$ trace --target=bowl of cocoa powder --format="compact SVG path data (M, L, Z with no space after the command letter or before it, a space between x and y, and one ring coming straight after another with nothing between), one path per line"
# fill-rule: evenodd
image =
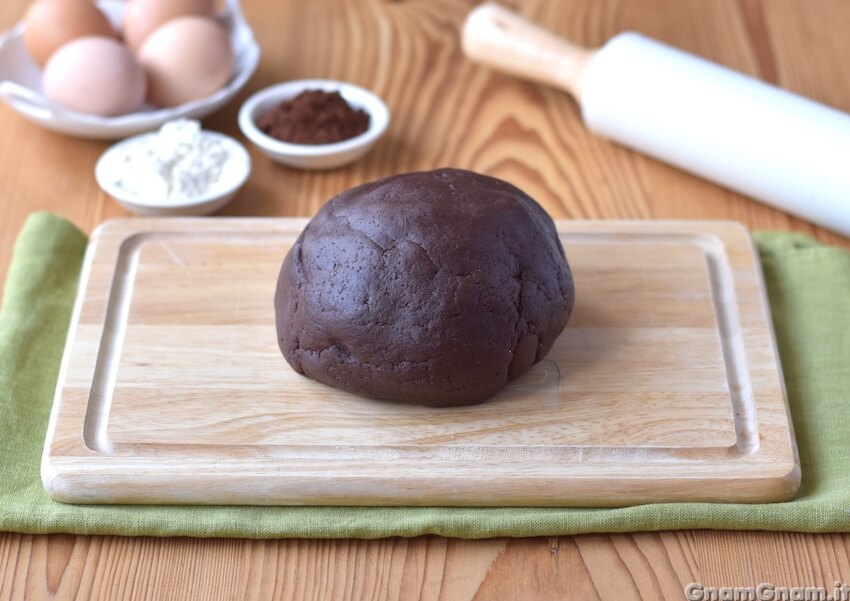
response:
M389 110L380 98L368 90L348 83L331 80L299 80L279 84L259 91L246 100L239 112L239 124L243 134L265 154L275 161L293 167L312 170L331 169L350 163L367 153L387 129L390 121Z

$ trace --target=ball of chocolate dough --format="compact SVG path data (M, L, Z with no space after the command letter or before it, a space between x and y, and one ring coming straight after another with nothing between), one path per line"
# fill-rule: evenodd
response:
M279 346L286 360L298 372L323 383L361 395L416 404L448 406L483 402L545 357L566 324L574 302L573 278L552 220L534 200L514 186L492 177L457 169L398 175L351 189L330 200L306 226L283 262L274 299Z

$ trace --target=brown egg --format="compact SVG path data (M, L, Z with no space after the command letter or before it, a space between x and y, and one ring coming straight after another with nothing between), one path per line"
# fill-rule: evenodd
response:
M38 0L29 7L24 20L25 26L23 34L25 46L33 58L40 66L44 66L52 54L59 48L71 40L85 36L104 36L115 37L114 29L104 14L89 0Z
M219 23L212 19L197 17L181 17L163 25L148 37L139 52L138 57L147 74L148 80L148 98L152 104L163 107L170 107L206 97L225 85L233 74L233 54L227 33Z
M125 41L134 52L138 52L146 39L151 34L162 25L176 18L186 16L215 17L215 8L213 0L128 0L122 19L123 36Z
M113 38L92 36L77 39L63 46L52 55L45 68L43 79L44 94L47 98L67 108L83 113L104 116L116 116L136 111L143 105L146 94L146 80L144 71L128 48Z

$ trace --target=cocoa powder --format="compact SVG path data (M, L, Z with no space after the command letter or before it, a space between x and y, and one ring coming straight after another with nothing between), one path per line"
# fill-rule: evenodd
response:
M351 107L338 92L327 92L320 90L306 90L294 98L283 102L257 119L257 125L265 134L285 142L311 145L332 143L350 139L368 130L370 116L365 111Z

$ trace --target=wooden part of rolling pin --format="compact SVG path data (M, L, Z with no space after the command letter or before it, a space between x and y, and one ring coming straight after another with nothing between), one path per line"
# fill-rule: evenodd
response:
M736 72L635 33L620 33L596 51L579 48L498 5L485 4L471 11L462 29L462 44L468 57L493 68L566 90L580 102L584 123L594 132L710 180L850 237L850 116L839 111Z

